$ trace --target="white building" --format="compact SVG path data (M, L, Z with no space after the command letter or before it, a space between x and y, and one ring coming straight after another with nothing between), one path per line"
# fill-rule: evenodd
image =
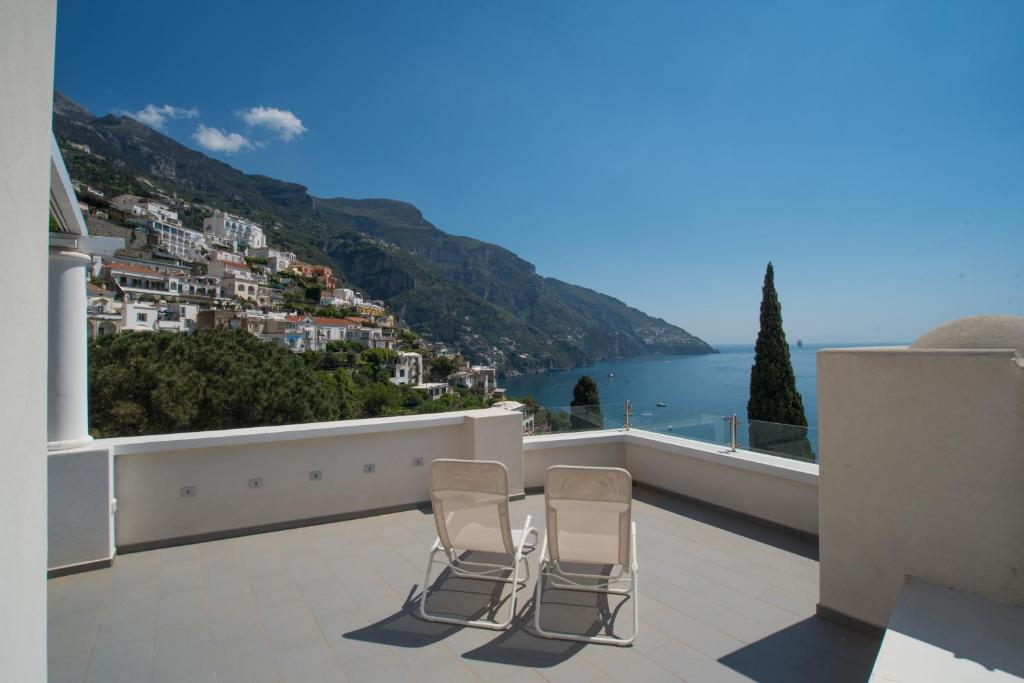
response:
M258 249L267 246L264 231L260 225L245 218L217 210L215 210L212 216L204 219L204 231L218 237L229 240L236 240L241 243L247 248Z
M258 301L259 286L250 274L234 273L226 277L222 278L220 282L220 287L221 295L226 298L237 298L249 301Z
M128 215L142 217L150 217L160 221L175 224L180 224L177 212L170 209L167 204L152 199L128 194L113 197L112 203L120 210Z
M434 401L449 393L449 385L444 382L431 382L416 385L412 388L425 391L430 399Z
M268 269L276 273L288 269L296 259L296 255L292 252L282 251L266 246L257 248L253 248L248 251L249 256L266 259Z
M122 309L122 316L121 331L147 332L156 330L159 314L159 310L156 305L149 303L134 301L136 302L124 302Z
M423 376L423 368L422 355L415 352L400 352L393 368L393 376L388 380L395 385L403 385L410 384L415 386L421 383Z
M202 232L152 219L145 224L151 235L156 236L159 246L173 256L186 260L196 260L200 253L200 249L205 247L205 236Z

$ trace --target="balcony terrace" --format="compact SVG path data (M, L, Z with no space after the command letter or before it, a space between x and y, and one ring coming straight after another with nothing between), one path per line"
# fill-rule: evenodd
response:
M880 640L815 616L818 588L817 540L637 486L634 507L639 533L641 635L632 649L542 639L532 634L532 581L521 593L520 617L509 632L497 632L425 622L412 615L421 588L427 549L436 533L427 507L330 523L125 554L109 568L49 580L49 681L383 681L387 680L716 681L866 681ZM621 597L606 603L595 595L546 590L544 625L585 632L612 627ZM442 577L430 599L432 609L461 616L480 615L508 597L508 587L497 597L491 583ZM531 494L511 505L514 524L529 513L543 527L543 495ZM627 630L631 606L623 605L623 628Z

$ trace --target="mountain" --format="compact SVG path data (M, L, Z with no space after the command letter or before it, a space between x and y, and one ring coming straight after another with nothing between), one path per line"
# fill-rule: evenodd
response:
M427 221L414 205L389 199L318 198L310 195L304 186L259 175L249 175L189 148L131 118L109 114L98 118L60 93L55 93L53 125L72 177L113 194L153 192L156 188L190 201L249 216L267 226L268 240L275 246L290 249L309 262L329 264L353 286L387 302L401 319L420 334L458 347L475 359L493 359L506 371L569 368L608 358L664 353L714 353L713 347L685 330L639 311L608 295L537 274L533 265L498 245L446 233ZM198 210L181 215L186 225L201 226L202 213ZM90 155L66 145L71 142L90 146Z

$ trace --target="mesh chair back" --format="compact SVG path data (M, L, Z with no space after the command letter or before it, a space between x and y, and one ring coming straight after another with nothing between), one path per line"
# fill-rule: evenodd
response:
M431 497L435 522L438 534L445 549L495 552L513 555L515 551L509 520L508 475L506 467L501 462L437 459L431 464Z
M545 490L547 534L550 556L553 561L625 565L629 563L632 489L631 475L625 470L618 468L555 466L547 469Z

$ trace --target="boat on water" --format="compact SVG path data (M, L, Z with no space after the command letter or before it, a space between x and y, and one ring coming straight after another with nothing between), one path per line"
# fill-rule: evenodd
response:
M798 349L803 347L803 344L802 339L798 339L797 342Z
M667 407L667 404L659 401L656 404L657 407Z
M614 373L610 372L606 374L608 378L612 378L614 377Z

